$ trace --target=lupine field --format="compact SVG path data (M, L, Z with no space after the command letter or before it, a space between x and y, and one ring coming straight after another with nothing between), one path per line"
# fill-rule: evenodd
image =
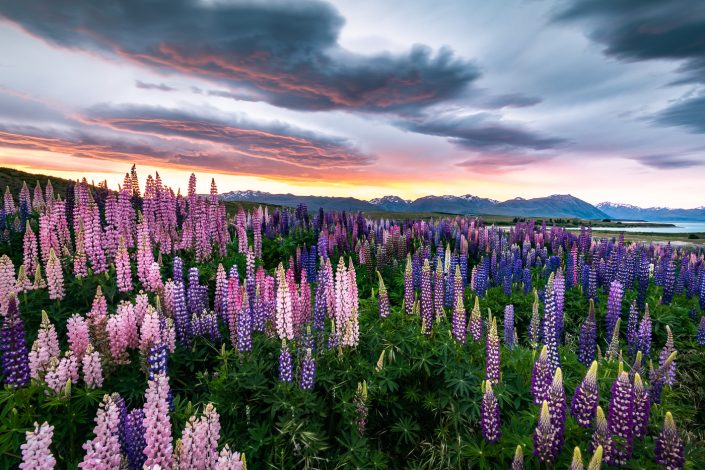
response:
M705 253L702 247L627 243L621 238L595 239L588 227L576 232L530 220L506 229L485 225L481 219L457 216L414 220L369 219L365 214L249 205L245 208L220 202L214 181L210 196L197 196L193 174L185 196L163 185L158 175L147 177L143 186L135 169L115 191L80 181L59 194L45 178L14 193L7 189L0 213L0 291L2 378L0 397L0 467L27 469L74 468L90 469L499 468L589 468L705 468Z

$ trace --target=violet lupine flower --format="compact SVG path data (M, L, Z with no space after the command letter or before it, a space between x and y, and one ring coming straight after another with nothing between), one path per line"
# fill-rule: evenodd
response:
M606 323L607 328L606 330L609 334L613 334L617 321L621 316L621 306L623 294L623 288L620 280L616 280L611 283L607 304Z
M247 292L244 292L242 306L237 316L237 348L239 352L248 352L252 350L252 323Z
M665 305L669 304L672 300L674 294L675 280L675 265L672 257L668 262L665 269L664 278L663 291L661 299L661 303Z
M494 394L491 381L485 381L483 384L484 392L481 404L481 425L483 438L490 443L495 443L499 441L501 435L500 424L500 411L498 402Z
M427 335L431 333L432 329L434 315L433 308L434 310L433 303L431 281L431 269L427 258L422 268L421 279L421 303L420 308L422 327L422 332Z
M560 358L558 348L559 339L558 322L558 311L557 300L554 291L555 275L552 273L549 278L545 293L545 305L543 331L543 335L544 343L547 348L548 360L550 367L550 372L552 376L554 372L560 365Z
M279 361L279 375L280 381L289 383L293 382L293 373L292 356L285 339L282 339L282 345L280 350Z
M638 334L639 339L639 343L638 350L642 352L643 356L647 358L649 357L651 351L652 333L652 323L649 309L648 304L646 304L644 314L640 323Z
M666 377L668 368L677 355L677 351L674 351L664 362L658 369L654 370L653 363L650 359L649 364L649 376L651 384L649 391L650 398L653 403L660 403L662 391L666 381Z
M521 445L517 445L511 467L511 470L524 470L524 460L523 451Z
M493 318L490 329L489 328L486 344L486 381L494 383L499 383L500 379L500 343L497 331L497 323L496 318Z
M696 340L700 346L705 346L705 316L701 316L696 335Z
M174 295L173 301L175 329L179 343L185 346L190 344L192 337L192 330L191 319L189 315L186 300L186 296L183 281L175 281L173 293Z
M628 374L623 370L612 386L608 420L608 428L611 439L611 444L607 447L606 462L611 465L625 465L632 453L634 422L634 401L635 397L633 385L629 382Z
M571 413L578 423L582 426L586 428L590 427L594 419L599 400L597 381L597 370L598 366L597 361L593 361L585 377L576 390L571 403Z
M170 389L167 375L158 374L149 383L145 396L143 427L145 431L145 446L142 453L146 456L144 464L148 469L156 465L164 469L171 468L173 450L172 446L171 425L169 413L169 404L168 400Z
M548 356L547 347L544 345L535 363L532 372L531 392L534 399L534 403L539 404L548 399L548 391L552 381L552 376Z
M634 437L640 438L646 435L650 417L651 400L649 395L638 372L634 374L634 389L635 393L634 408Z
M301 371L299 383L300 388L304 390L309 390L313 389L316 371L315 366L315 362L312 356L310 348L307 348L306 352L301 365Z
M567 406L566 401L566 396L563 383L562 369L559 366L556 370L550 387L548 391L548 401L551 418L551 422L554 432L555 447L560 451L564 442L566 411Z
M544 400L542 405L538 424L534 432L534 454L541 462L549 464L553 463L557 455L559 450L556 446L556 441L555 436L556 432L553 426L550 412L548 402Z
M95 437L91 440L83 444L83 448L86 452L84 459L79 465L79 468L100 470L105 469L119 469L121 460L121 449L119 437L120 429L120 413L119 408L115 400L115 396L105 394L96 414L95 421L96 425L93 431Z
M596 412L594 430L588 448L589 451L596 453L598 448L602 447L605 452L608 451L611 445L611 439L607 421L603 409L598 405Z
M2 319L2 324L0 327L0 353L2 360L4 383L16 389L28 385L30 381L30 366L25 334L24 324L19 313L18 303L15 295L10 295L8 302L7 313Z
M630 307L627 326L627 333L628 355L631 359L635 356L638 349L639 342L638 329L638 311L636 305L636 301L633 301Z
M534 288L534 301L532 305L532 315L529 326L528 333L529 339L531 343L533 349L536 349L540 341L541 331L540 333L541 326L541 322L539 310L539 303L538 292Z
M433 276L433 309L434 313L433 317L435 320L439 320L445 316L444 306L444 287L445 283L444 280L443 263L439 254L436 261L436 266L435 273Z
M377 271L379 282L378 300L379 310L379 316L384 319L390 315L390 305L389 300L388 293L386 288L382 277L379 271Z
M510 348L514 346L514 305L506 305L504 312L504 341L506 345Z
M595 316L594 301L590 298L590 304L587 318L586 318L581 327L580 333L578 357L580 362L586 365L590 364L595 359L596 353L596 342L597 326Z
M90 343L82 359L82 367L85 381L87 388L100 388L103 384L103 377L101 359L100 353L94 349Z
M665 416L663 428L656 441L655 450L655 459L658 464L665 466L667 470L677 470L683 467L685 462L683 442L679 435L671 412L669 411Z
M143 453L146 445L145 439L144 418L144 411L140 408L131 411L126 416L123 423L124 443L124 450L127 458L128 470L142 470L147 456Z
M479 303L479 296L476 296L473 308L471 312L470 318L468 324L468 329L472 338L475 342L479 342L482 337L482 321L480 308Z
M48 289L49 291L49 298L52 300L62 300L65 294L64 285L64 281L61 263L55 253L53 248L51 247L48 261L46 267Z
M665 372L664 383L672 386L675 382L676 370L676 365L675 360L671 360L669 364L665 365L666 361L675 350L673 336L669 325L666 326L667 340L659 356L659 365L664 368Z
M525 295L528 294L531 289L531 272L529 268L527 267L528 268L524 268L523 273L522 281L524 293Z
M455 340L461 344L464 344L466 340L467 327L466 322L466 314L463 302L463 298L462 294L456 293L456 299L453 311L452 324L452 333Z
M36 421L34 424L34 431L26 431L26 442L21 445L22 457L22 461L19 466L19 470L51 470L55 468L56 461L50 450L50 446L52 442L54 427L45 422L40 426Z

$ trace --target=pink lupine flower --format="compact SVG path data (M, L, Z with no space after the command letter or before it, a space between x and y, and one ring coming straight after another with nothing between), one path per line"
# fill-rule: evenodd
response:
M83 230L79 230L76 234L76 252L74 256L73 262L73 266L74 276L79 279L88 276L87 259L86 253L84 247L84 235Z
M140 350L143 356L146 357L151 347L159 342L161 337L160 324L160 320L158 312L153 307L149 306L147 313L144 317L140 330Z
M41 267L38 263L34 274L33 290L42 289L46 288L46 283L41 273Z
M78 363L72 353L68 351L65 356L59 360L55 357L51 357L44 379L46 385L57 394L61 393L69 383L76 383L78 380Z
M34 272L38 263L38 254L37 239L29 221L29 219L26 224L24 237L23 238L23 263L27 272L32 273Z
M55 253L53 247L50 251L49 257L46 268L49 293L49 298L52 300L62 300L65 294L64 287L64 279L61 264Z
M37 339L33 343L32 349L29 354L29 358L31 377L37 379L41 379L46 371L52 358L58 359L60 352L57 334L54 325L50 322L46 312L42 310L42 319L38 333Z
M134 311L136 320L138 326L141 326L145 316L148 311L149 305L149 300L147 295L140 291L139 295L136 296L135 301Z
M158 465L164 470L171 470L171 465L173 450L172 446L171 425L169 414L169 406L168 399L170 387L169 386L168 377L162 374L157 374L154 379L149 381L148 388L145 393L144 415L145 413L144 424L146 445L144 449L144 454L147 458L145 462L146 469Z
M21 265L19 269L16 283L15 288L16 292L28 292L33 290L33 285L27 275L24 265Z
M78 466L83 469L98 470L119 469L121 460L120 431L120 409L115 399L120 397L116 393L112 396L106 394L96 413L94 431L95 437L91 440L83 444L83 448L86 452L84 459Z
M22 455L22 461L19 466L19 470L51 470L55 468L56 461L51 452L50 447L53 436L53 427L44 422L41 426L35 422L34 425L34 431L26 431L26 442L21 445Z
M82 360L85 353L90 343L88 323L80 314L74 314L67 322L67 335L70 349L79 361Z
M94 350L91 344L89 344L86 354L83 356L82 363L84 378L87 388L100 388L103 384L103 376L100 352Z
M245 459L244 455L237 452L232 452L227 444L226 444L220 453L217 464L215 468L217 470L242 470L247 467L245 467Z
M157 262L153 262L149 268L147 276L147 281L146 286L149 291L157 293L163 291L164 286L163 282L161 278L160 267Z
M216 468L219 458L217 447L220 436L220 429L219 416L211 402L206 407L201 417L197 419L195 416L191 416L183 431L181 442L181 446L178 452L177 465L174 470L188 470L192 469L201 470L210 470Z
M112 360L116 363L125 363L127 360L128 339L124 333L125 329L123 315L118 314L110 317L107 323L107 330L109 341L109 347Z
M96 290L96 294L93 301L91 309L87 314L87 319L92 339L93 339L94 345L100 349L107 341L107 334L106 330L107 322L107 301L102 293L102 289L99 285Z
M289 291L288 283L285 278L283 266L280 262L278 271L279 275L279 283L277 291L276 316L276 328L278 336L282 339L293 340L294 336L292 316L292 310L291 295Z
M16 289L15 270L14 265L11 260L7 255L3 255L0 259L0 315L4 316L7 310L8 302L10 296L16 293Z
M123 236L120 240L115 262L118 290L121 292L131 292L133 288L132 279L132 274L129 256Z

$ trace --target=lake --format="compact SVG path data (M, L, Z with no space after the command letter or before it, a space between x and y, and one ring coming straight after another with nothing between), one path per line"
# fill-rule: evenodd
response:
M705 222L678 222L660 221L657 223L669 223L674 225L674 227L608 227L594 226L592 227L593 231L635 232L654 233L686 233L705 232ZM579 229L579 227L570 227L570 229Z

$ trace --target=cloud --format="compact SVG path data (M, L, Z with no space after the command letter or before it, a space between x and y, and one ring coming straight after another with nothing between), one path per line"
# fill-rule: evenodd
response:
M499 109L507 107L521 108L534 106L542 102L541 98L530 96L520 93L510 93L501 95L489 96L483 99L479 99L477 103L479 106L491 109Z
M644 165L653 168L661 170L679 169L705 165L705 160L703 160L702 155L699 159L692 157L680 155L659 154L636 157L635 160Z
M682 127L693 133L705 133L705 92L698 96L680 101L668 107L656 116L655 122L664 125Z
M155 136L162 138L176 138L193 142L222 144L235 151L256 158L279 161L298 166L313 168L342 168L364 166L372 162L374 158L359 151L346 139L324 135L296 128L288 124L280 122L256 122L242 115L224 115L220 116L199 114L181 110L139 105L123 105L119 106L99 105L87 111L86 116L88 122L109 126L118 130Z
M121 56L137 63L167 72L176 72L212 80L236 89L244 89L277 106L303 110L349 109L376 112L401 112L414 110L458 96L479 77L479 70L473 63L457 58L449 48L444 47L435 52L423 45L415 45L406 53L355 54L339 46L338 39L344 20L333 6L318 0L259 2L206 2L194 0L129 0L97 7L93 0L22 1L0 0L0 14L32 34L59 46Z
M169 92L170 91L175 91L176 88L167 85L163 83L150 83L141 81L136 79L135 84L136 88L151 90L156 90Z
M398 126L404 129L418 133L445 137L450 141L466 149L488 151L547 150L566 142L562 139L544 136L534 132L517 123L510 123L502 122L489 113L462 114L450 113L436 115L421 115L414 118L396 122Z

